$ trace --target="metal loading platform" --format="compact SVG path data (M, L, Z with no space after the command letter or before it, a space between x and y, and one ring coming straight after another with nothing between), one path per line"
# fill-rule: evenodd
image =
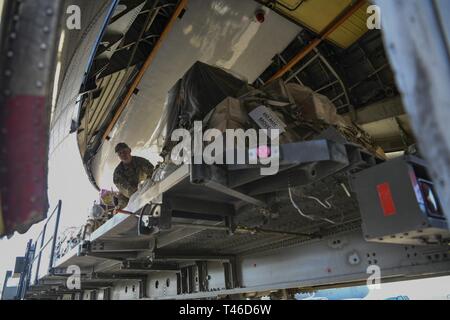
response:
M190 254L227 255L255 249L260 246L292 238L312 239L321 237L320 232L353 221L358 223L358 214L356 202L349 193L350 187L346 172L375 164L375 159L354 146L341 144L325 139L284 145L280 146L280 171L277 175L264 177L259 174L259 168L238 168L234 165L231 170L225 166L193 165L182 165L165 179L147 188L143 188L133 196L127 209L135 214L128 216L121 214L106 223L93 233L90 240L84 243L84 253L102 257L139 258L139 250L154 251L155 259L164 259L165 253L189 255ZM287 189L300 187L322 199L333 195L336 210L331 210L310 199L305 203L308 213L317 218L305 219L291 204ZM250 225L244 221L239 224L239 213L247 208L258 219L263 220L255 226ZM142 246L132 249L137 244L151 243L154 248ZM129 242L128 255L124 253Z
M279 145L280 171L274 176L260 176L257 167L241 167L221 165L180 165L162 181L143 186L131 199L127 209L131 214L120 213L95 230L90 236L61 257L55 257L46 274L36 278L28 292L29 298L44 294L77 294L88 291L126 299L148 298L152 299L218 297L287 288L324 285L331 283L359 283L368 277L365 270L371 264L383 265L386 278L394 279L422 274L432 262L434 272L445 274L450 266L446 246L422 247L368 243L363 239L359 207L352 189L353 174L376 165L381 161L353 144L339 142L341 138L335 134L334 139L323 139ZM82 290L67 290L66 284L71 266L79 266L81 273ZM329 256L323 256L324 249L329 251Z

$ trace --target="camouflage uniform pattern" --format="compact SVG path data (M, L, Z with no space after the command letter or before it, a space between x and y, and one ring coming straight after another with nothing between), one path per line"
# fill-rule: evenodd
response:
M116 168L114 172L113 181L120 193L121 197L119 197L119 207L125 207L131 195L135 193L138 189L139 183L151 177L153 173L154 168L152 164L147 160L143 158L139 157L133 156L130 165L125 165L121 162Z

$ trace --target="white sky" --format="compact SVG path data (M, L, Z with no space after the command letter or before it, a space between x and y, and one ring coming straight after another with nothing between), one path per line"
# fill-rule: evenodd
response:
M76 226L80 226L85 222L88 215L88 209L98 197L98 192L91 184L84 169L78 149L75 135L70 135L60 146L55 153L51 155L49 166L49 193L50 213L54 209L59 199L62 199L62 208L59 232L61 232L68 227ZM7 270L13 270L16 256L24 255L27 243L29 239L36 239L42 228L43 222L34 226L24 235L16 234L10 239L6 239L0 240L0 291L3 286L4 277Z

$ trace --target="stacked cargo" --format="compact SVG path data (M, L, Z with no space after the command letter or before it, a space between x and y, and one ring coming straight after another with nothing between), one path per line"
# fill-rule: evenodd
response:
M65 255L72 249L79 244L82 239L82 228L70 227L66 229L58 236L55 247L55 258L58 259L62 258Z
M285 84L281 79L271 82L258 89L253 88L241 79L219 68L197 62L177 83L169 93L163 114L151 141L160 147L161 155L165 160L162 167L167 169L170 165L170 152L176 143L170 140L172 132L179 127L193 131L194 121L202 121L204 129L217 129L223 133L228 129L278 129L280 133L279 143L283 144L315 139L320 137L323 132L331 127L335 129L349 142L359 145L378 158L385 158L384 153L373 141L371 137L359 127L337 114L333 103L325 96L316 93L309 88L296 84ZM168 176L157 171L156 176ZM163 180L157 177L156 181Z
M232 97L236 98L249 90L247 82L219 68L210 66L200 62L196 62L172 88L168 94L162 116L151 139L151 144L156 144L161 151L163 158L169 153L174 144L170 140L173 131L178 128L192 129L194 121L202 121L208 114L212 110L221 102L228 97Z

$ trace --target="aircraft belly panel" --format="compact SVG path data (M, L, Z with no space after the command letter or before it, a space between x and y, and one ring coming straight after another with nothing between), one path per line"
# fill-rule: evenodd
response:
M252 82L263 72L277 53L282 51L298 33L302 29L273 12L268 12L264 23L260 24L254 20L254 11L260 7L256 2L235 0L212 1L207 4L200 0L193 0L188 3L187 10L182 18L177 20L173 28L138 86L139 92L133 96L110 135L112 139L104 142L93 160L91 169L99 188L113 188L112 175L118 161L113 149L116 143L124 141L130 145L135 155L146 157L156 164L158 158L157 154L149 148L148 142L160 117L168 91L197 60L228 69Z

